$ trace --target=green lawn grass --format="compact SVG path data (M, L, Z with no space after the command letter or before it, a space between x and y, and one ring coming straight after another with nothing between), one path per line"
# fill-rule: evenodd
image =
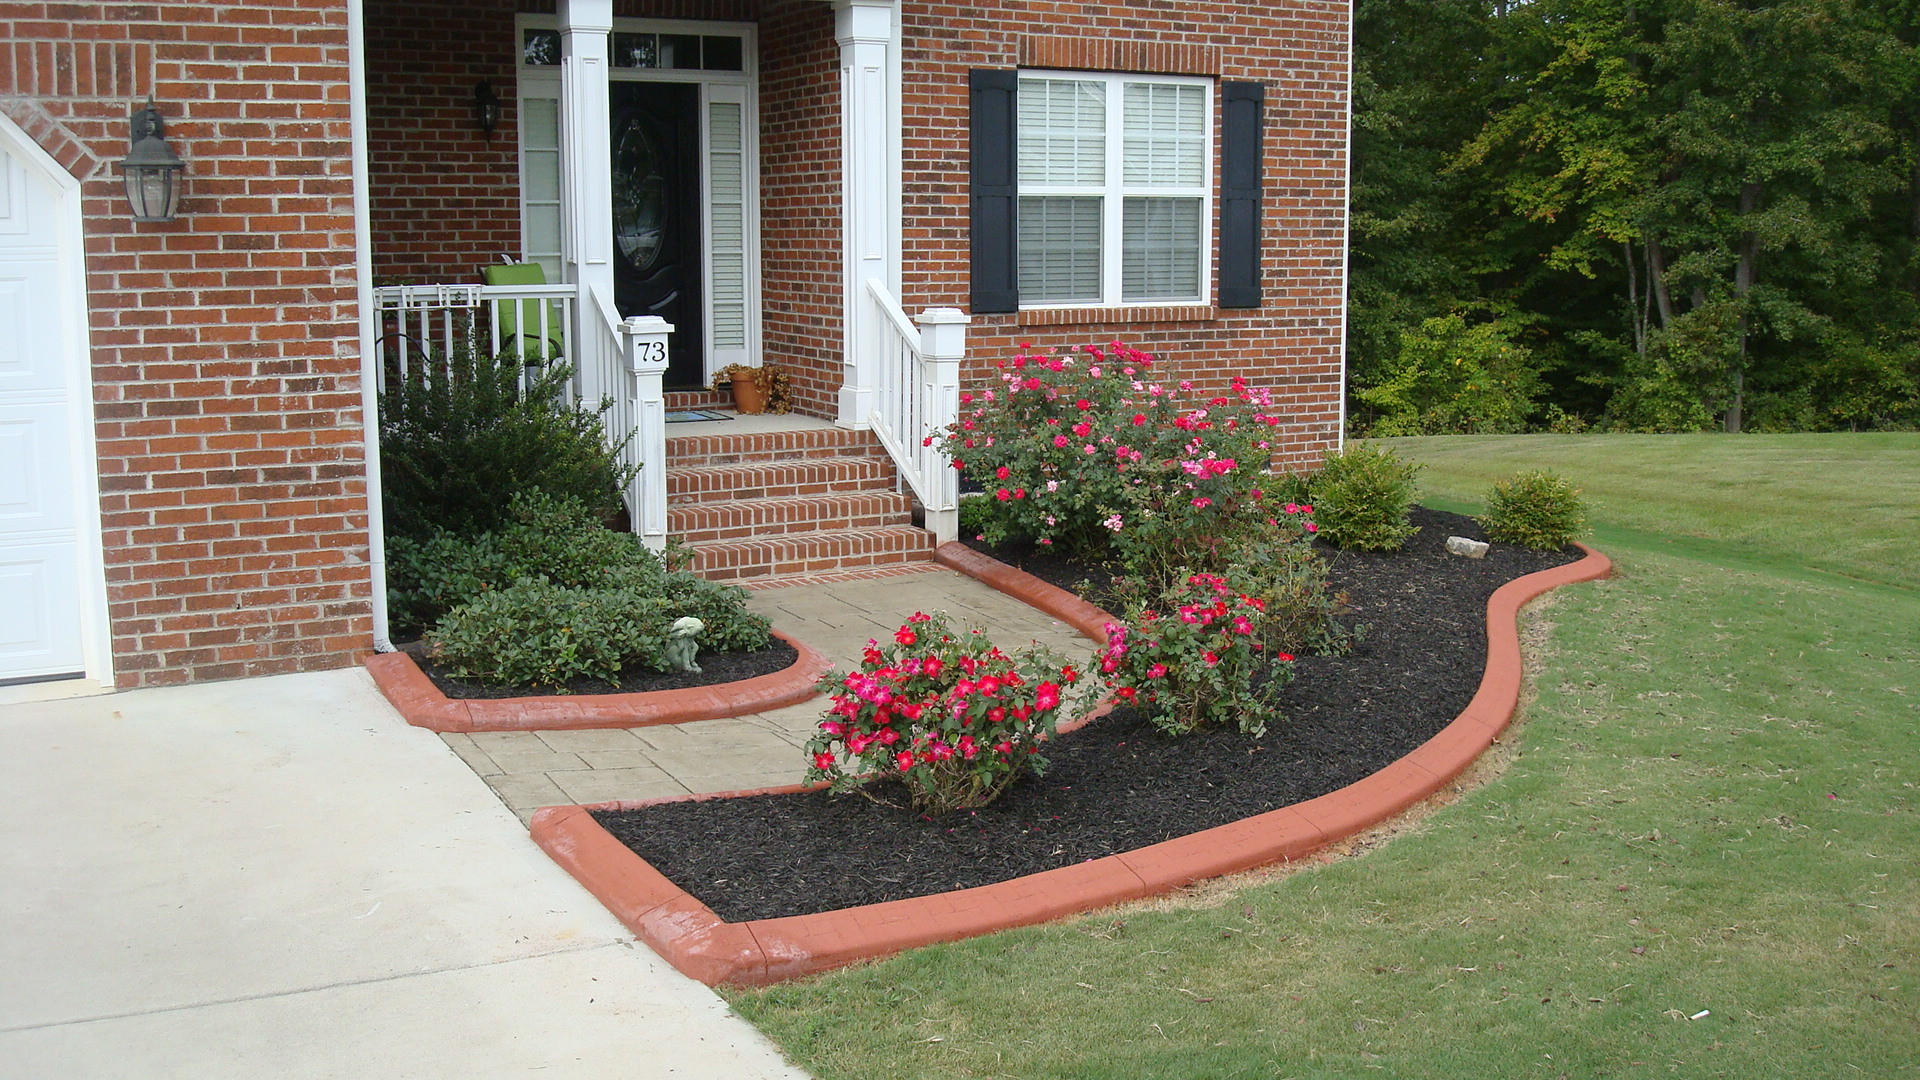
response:
M1878 506L1891 492L1920 490L1920 457L1875 437L1821 437L1786 470L1787 439L1583 440L1404 440L1397 449L1430 465L1426 486L1436 501L1471 502L1493 477L1539 463L1573 474L1595 494L1601 543L1617 561L1614 580L1565 588L1528 615L1545 634L1529 655L1535 690L1506 771L1372 852L1184 905L1137 906L945 946L762 991L729 993L734 1005L819 1078L1620 1077L1920 1077L1920 814L1920 592L1872 582L1898 581L1903 558L1873 531L1912 508ZM1794 567L1793 522L1817 517L1872 526L1822 537L1819 573ZM1794 474L1792 484L1752 486L1743 520L1712 478L1745 471ZM1640 489L1598 469L1613 462L1659 475ZM1770 464L1741 465L1738 448L1750 447ZM1663 529L1705 538L1675 548ZM1862 438L1861 461L1846 458L1847 438ZM1693 483L1685 446L1704 460ZM1516 457L1528 444L1552 448L1537 458Z
M1372 440L1426 466L1419 481L1431 504L1478 511L1491 484L1522 469L1549 468L1579 485L1605 538L1678 546L1726 561L1726 555L1843 574L1909 587L1920 585L1920 433L1819 433L1763 436L1685 435L1549 435L1424 437Z

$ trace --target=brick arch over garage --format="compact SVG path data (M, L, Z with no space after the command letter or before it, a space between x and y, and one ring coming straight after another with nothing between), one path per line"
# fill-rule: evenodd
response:
M104 163L83 141L52 115L36 100L20 97L0 99L0 109L74 178L82 183L91 179L104 168Z

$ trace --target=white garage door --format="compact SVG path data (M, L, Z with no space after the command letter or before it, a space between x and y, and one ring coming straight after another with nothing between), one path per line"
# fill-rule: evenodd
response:
M87 602L82 590L73 440L84 434L73 430L67 371L69 348L61 291L64 279L58 245L64 236L60 196L0 143L0 682L83 672L82 612Z

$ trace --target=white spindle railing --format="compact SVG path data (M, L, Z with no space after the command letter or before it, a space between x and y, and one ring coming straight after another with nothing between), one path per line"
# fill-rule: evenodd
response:
M866 292L883 314L876 402L869 424L893 458L900 476L925 508L926 526L941 544L958 536L958 479L946 455L926 440L957 421L959 366L964 354L968 316L954 308L931 308L911 320L883 283L869 278Z
M522 352L531 371L560 360L572 367L567 399L594 407L607 406L603 417L608 438L619 442L621 464L638 471L622 495L635 531L654 550L664 549L666 537L665 416L662 382L672 326L657 318L620 321L611 297L603 288L564 284L507 286L452 284L380 287L374 290L381 329L377 369L381 391L396 379L435 378L459 349Z
M664 396L661 385L667 361L667 341L672 327L656 317L620 322L612 297L598 284L586 289L579 366L582 390L589 405L606 405L605 424L609 438L620 440L621 464L637 471L622 495L633 529L653 550L664 550L666 536L665 429Z
M391 380L428 376L462 348L482 350L493 356L505 351L521 352L529 366L538 367L562 360L574 362L572 331L576 287L565 283L549 285L515 285L439 284L379 287L374 290L379 327L377 365L379 388L384 391Z

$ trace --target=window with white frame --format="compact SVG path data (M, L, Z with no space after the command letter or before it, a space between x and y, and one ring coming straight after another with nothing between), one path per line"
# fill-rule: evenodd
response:
M1018 290L1021 307L1204 303L1209 294L1212 146L1212 83L1208 79L1129 75L1022 71L1018 81L1017 112L1018 212Z

